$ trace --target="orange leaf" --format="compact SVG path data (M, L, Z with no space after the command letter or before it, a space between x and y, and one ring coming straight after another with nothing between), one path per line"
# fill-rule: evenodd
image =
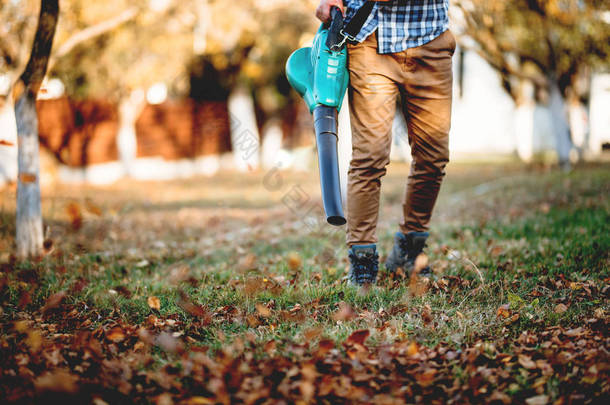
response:
M529 356L523 355L519 355L518 357L518 361L521 366L527 369L534 369L536 368L536 364Z
M6 140L0 140L0 146L14 146L14 143L10 142Z
M316 354L319 358L323 356L331 350L335 348L335 342L329 339L322 339L318 344L318 349Z
M431 368L429 368L422 373L415 376L417 381L420 385L425 387L431 385L434 381L435 376L436 374L436 370Z
M505 319L510 317L510 315L509 304L504 304L499 307L497 311L497 316L500 317L505 318Z
M152 297L148 297L147 301L148 305L151 309L158 310L160 310L160 299L154 296L150 296Z
M256 309L259 315L266 318L270 316L271 316L271 311L266 306L257 303L256 305Z
M72 202L67 205L66 210L71 222L73 230L77 230L81 228L83 220L80 207L76 202Z
M418 346L416 342L411 342L408 347L407 349L407 353L409 356L413 356L417 354L418 354L419 350Z
M364 345L364 341L369 337L370 333L371 332L367 329L362 329L364 330L359 330L355 331L347 338L346 342L349 344L357 344Z
M300 256L297 252L291 252L288 256L287 260L288 266L293 271L297 270L301 267L302 263Z
M88 198L85 202L85 205L88 212L97 216L102 216L102 210L89 199Z
M106 338L111 341L115 343L118 343L122 341L126 338L124 331L121 327L117 326L109 330L106 334Z

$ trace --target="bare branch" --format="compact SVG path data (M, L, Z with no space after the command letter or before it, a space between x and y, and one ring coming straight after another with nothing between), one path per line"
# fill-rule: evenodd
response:
M138 14L138 10L136 7L132 7L107 20L86 28L72 35L60 46L56 52L52 55L53 59L61 58L69 53L76 47L82 43L112 30L134 18Z

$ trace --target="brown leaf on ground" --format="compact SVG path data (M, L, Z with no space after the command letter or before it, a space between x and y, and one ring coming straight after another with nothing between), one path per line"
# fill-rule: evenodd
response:
M423 373L419 373L415 375L416 380L421 386L426 387L432 385L434 382L435 377L437 373L436 369L431 368L427 368Z
M295 271L302 267L302 260L298 252L290 252L287 258L287 263L290 270Z
M264 349L265 353L270 354L276 353L275 352L277 344L275 340L271 340L266 343L265 342Z
M66 207L66 212L70 221L73 231L79 230L82 226L83 222L83 218L80 206L75 202L70 202Z
M365 340L369 337L370 333L371 332L367 329L362 329L364 330L357 330L355 331L347 338L346 343L349 344L358 344L364 346L364 344Z
M89 197L85 201L85 207L88 212L96 216L101 217L103 213L101 208L96 205Z
M60 306L62 302L65 298L66 297L66 293L65 291L61 291L59 292L54 294L49 297L45 303L45 304L41 310L43 314L45 314L54 309Z
M2 139L1 141L0 139L0 146L12 146L16 145L12 142Z
M565 304L561 303L557 305L556 305L554 309L554 312L560 314L565 312L569 309L568 308Z
M518 357L518 361L521 366L527 369L531 370L536 368L536 364L531 358L531 357L521 354Z
M259 316L264 317L262 318L267 318L271 316L271 312L270 309L263 305L259 303L257 303L256 306L256 310Z
M181 299L177 303L179 307L183 309L186 312L195 317L199 318L203 320L204 325L210 324L212 320L212 315L208 309L203 306L195 304L189 300Z
M303 334L306 340L307 341L311 341L314 339L318 338L323 332L323 331L322 327L314 327L304 331Z
M419 353L419 347L417 343L415 342L411 342L408 347L407 350L407 354L410 356L414 356Z
M28 305L32 302L30 291L25 289L20 292L20 295L18 305L19 309L23 310Z
M147 303L150 308L154 310L160 310L160 300L158 297L154 296L151 296L147 298Z
M537 396L531 397L525 400L526 404L531 405L545 405L549 403L549 397L546 395L539 395Z
M78 379L75 375L71 374L66 370L59 369L49 372L43 374L34 380L34 386L37 392L46 392L48 391L74 394L78 391L78 387L77 383Z
M242 258L238 263L237 267L241 272L245 272L252 269L256 268L257 256L251 253Z
M156 339L155 341L157 345L167 352L171 353L175 353L182 352L184 348L183 344L176 338L171 334L166 332L162 332Z
M427 303L423 308L421 312L421 316L424 323L426 325L430 324L433 320L432 312L431 308Z
M501 305L497 310L497 316L500 317L505 318L505 319L510 317L511 313L509 309L509 304L503 304L505 305Z
M116 326L106 332L106 338L112 342L115 343L119 343L125 340L126 336L125 331L120 326Z
M331 315L331 318L335 321L344 321L342 322L353 320L356 316L356 314L349 304L348 304L343 301L339 302L339 308L336 312Z
M318 342L318 348L316 354L317 357L323 357L331 350L335 348L335 342L329 339L323 339Z

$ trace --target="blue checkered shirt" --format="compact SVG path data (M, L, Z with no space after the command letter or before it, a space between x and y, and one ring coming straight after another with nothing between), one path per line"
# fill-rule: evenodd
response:
M410 48L420 46L434 39L448 29L449 21L448 16L449 0L394 0L387 3L383 2L376 4L356 39L360 43L377 29L378 52L383 54L400 52ZM343 0L347 8L345 22L349 22L359 8L364 4L366 0Z

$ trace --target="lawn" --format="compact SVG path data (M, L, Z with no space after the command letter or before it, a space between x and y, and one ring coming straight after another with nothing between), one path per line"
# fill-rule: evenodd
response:
M378 283L365 291L348 285L344 229L323 224L316 174L272 172L246 174L223 173L215 177L163 182L124 181L108 187L56 185L42 190L45 222L45 256L37 261L17 264L12 256L15 210L15 188L4 189L0 202L0 396L5 402L144 403L172 404L245 403L521 403L534 404L606 403L610 401L609 269L610 259L610 165L583 165L568 174L541 168L512 165L451 164L437 205L426 255L436 274L432 279L387 274L382 266ZM407 166L393 164L384 180L379 235L382 258L389 251L399 215Z

